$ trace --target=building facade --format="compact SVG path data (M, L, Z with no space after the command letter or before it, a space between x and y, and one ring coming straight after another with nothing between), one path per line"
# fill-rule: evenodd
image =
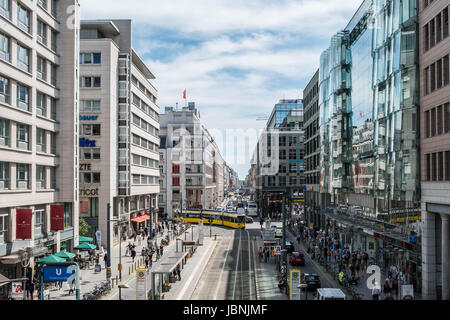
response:
M265 129L258 142L252 161L252 171L255 176L252 180L256 191L256 198L265 217L269 216L273 216L282 212L283 195L302 206L304 201L304 192L305 178L304 173L306 168L305 161L304 120L303 100L297 99L289 100L283 99L276 104L268 121Z
M90 235L94 236L97 230L101 232L101 242L106 246L108 226L111 230L113 243L117 243L119 234L127 232L129 236L157 221L157 196L159 192L159 108L157 104L157 91L151 83L155 77L132 47L132 20L94 20L81 22L80 69L80 114L79 118L80 176L80 216L90 225ZM120 222L107 223L108 204L110 206L111 218Z
M160 150L160 169L161 175L160 184L161 188L160 201L161 214L171 219L181 210L192 209L214 210L221 205L224 199L224 161L217 145L207 129L201 124L195 104L191 102L188 106L179 111L166 106L166 113L161 115Z
M44 255L58 252L62 248L71 249L78 244L78 141L78 80L79 6L77 0L38 1L21 0L6 0L0 2L0 273L11 279L22 277L22 266L27 265L34 269L34 262ZM54 224L59 213L64 213L62 227Z
M319 160L320 152L319 117L319 70L317 70L315 74L303 92L304 104L305 152L306 169L305 174L306 183L305 196L305 202L308 206L306 211L307 221L317 227L321 226L321 217L319 208L320 198L319 188L320 172Z
M319 84L320 132L321 149L320 154L321 173L320 178L321 208L329 221L336 221L333 215L339 208L347 213L359 213L360 225L347 224L353 236L348 238L353 248L369 249L384 270L395 264L419 290L421 273L420 252L417 235L420 231L420 198L419 105L418 26L417 1L379 1L365 0L345 29L339 32L332 38L330 46L321 56Z
M449 25L449 2L445 0L419 1L419 33L421 96L420 100L421 108L421 119L422 205L422 250L423 294L426 299L437 299L450 300L450 165L450 109L449 64L450 48Z

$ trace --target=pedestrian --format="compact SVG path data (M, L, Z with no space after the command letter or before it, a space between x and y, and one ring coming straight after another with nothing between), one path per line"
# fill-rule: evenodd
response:
M136 255L136 251L134 247L131 249L131 255L133 263Z
M145 258L145 268L147 268L148 270L149 266L149 259L148 254Z
M392 284L391 293L394 299L396 300L398 296L398 280L396 277L392 282Z
M29 289L30 299L33 300L34 300L34 297L35 285L33 281L32 280L29 284ZM62 282L60 282L61 284L62 286Z
M104 255L105 269L107 266L108 256L106 252Z
M388 279L386 279L383 286L383 293L385 298L389 296L391 293L391 291Z
M343 268L343 260L341 255L340 254L337 261L338 267L338 272L341 272Z
M69 294L70 296L73 292L74 294L75 280L74 278L70 283L69 286Z
M269 253L270 255L269 250L268 248L267 248L265 248L265 261L267 264L269 257Z
M163 251L164 247L162 243L160 245L160 255L163 256Z
M177 277L178 275L178 280L181 280L181 268L179 264L176 269Z
M357 262L355 266L356 279L359 280L359 277L360 265L358 261Z
M381 289L378 282L376 282L375 285L372 290L372 300L379 300L379 296L381 292Z

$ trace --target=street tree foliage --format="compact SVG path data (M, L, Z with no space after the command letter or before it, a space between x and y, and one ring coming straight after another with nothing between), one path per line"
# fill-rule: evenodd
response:
M79 218L79 235L82 236L86 236L88 235L90 230L90 226L88 224L83 218Z

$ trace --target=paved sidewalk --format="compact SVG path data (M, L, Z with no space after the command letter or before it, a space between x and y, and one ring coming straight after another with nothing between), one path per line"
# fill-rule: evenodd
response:
M288 296L281 292L278 286L278 281L279 273L276 268L275 257L270 257L267 263L264 262L264 257L260 263L258 258L256 260L256 264L255 266L256 270L255 277L256 275L257 290L258 300L289 300ZM264 242L262 238L258 237L256 242L255 255L258 256L258 251L259 247L264 247Z
M144 265L143 257L141 255L142 248L147 246L147 242L146 239L141 241L141 243L135 242L133 238L121 242L121 252L123 269L122 272L122 283L125 283L135 276L135 269ZM93 291L96 285L100 285L101 283L106 281L106 274L105 263L101 257L102 272L95 273L94 266L91 266L87 269L80 269L81 277L80 281L81 289L80 299L83 299L83 294ZM111 261L111 271L114 284L113 288L108 296L118 291L116 280L119 276L118 266L119 264L119 245L113 246ZM63 283L62 289L50 289L50 300L76 300L75 293L69 294L69 287L67 283ZM125 256L127 246L130 242L136 244L136 256L134 262L130 256ZM166 228L163 235L159 234L156 238L158 246L161 240L168 234L168 230ZM168 247L163 248L165 252L171 245L175 246L175 242L172 237ZM155 253L153 260L156 261L156 255Z

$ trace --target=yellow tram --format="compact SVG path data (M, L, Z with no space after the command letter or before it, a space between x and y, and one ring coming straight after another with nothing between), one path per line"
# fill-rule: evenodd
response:
M173 220L178 222L182 218L184 223L194 223L198 224L199 220L203 220L204 225L209 225L211 220L213 225L224 226L236 229L245 229L245 215L241 214L235 214L223 212L213 211L202 211L188 210L178 214Z

